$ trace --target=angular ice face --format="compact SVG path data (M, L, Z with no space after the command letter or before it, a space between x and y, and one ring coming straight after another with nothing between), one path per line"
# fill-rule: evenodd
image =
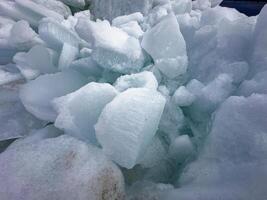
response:
M78 36L74 31L68 29L59 23L51 19L43 19L39 24L38 28L38 32L42 40L44 40L47 44L47 45L56 50L61 50L62 47L64 43L67 43L73 46L77 46L84 43Z
M55 126L64 130L68 134L87 142L93 144L97 144L94 127L100 115L102 110L108 102L109 103L117 94L116 89L110 85L105 83L98 83L92 82L72 93L62 97L56 98L53 102L55 108L59 114L56 119Z
M135 74L129 75L125 75L118 78L114 84L115 87L118 91L122 92L130 88L147 88L153 90L157 90L158 84L158 83L155 77L152 72L151 72L146 71Z
M123 73L127 73L138 72L143 66L145 61L145 57L140 45L139 41L134 37L129 36L127 33L116 27L110 26L109 22L105 21L100 21L96 22L90 21L83 19L79 19L78 23L75 28L79 35L81 37L93 46L92 58L103 68L117 72Z
M90 76L92 77L99 78L101 76L103 69L99 66L97 64L91 57L87 57L79 59L78 59L72 62L69 67L71 69L73 69L77 71L86 76Z
M13 47L19 50L23 51L28 50L35 45L41 44L43 43L41 39L40 39L35 31L31 29L28 22L23 20L20 20L14 24L10 32L9 39L9 44Z
M124 185L122 175L118 167L107 159L100 150L68 136L60 136L60 137L48 139L26 139L27 146L24 142L13 146L11 145L5 152L0 155L0 192L1 200L9 200L13 199L28 200L37 200L57 199L72 200L74 199L85 200L113 199L124 200Z
M187 58L186 46L185 41L180 31L179 25L176 18L174 14L169 14L156 25L151 29L146 32L143 37L142 43L142 47L151 55L155 63L155 66L165 75L169 78L174 78L186 72L188 63Z
M124 15L131 14L135 12L140 12L145 15L148 13L149 9L153 8L152 7L153 0L92 0L92 11L93 15L97 18L111 20L116 17Z
M95 124L96 136L104 151L109 157L123 167L132 168L142 157L156 132L165 104L165 99L161 94L156 91L145 88L132 88L118 95L113 101L106 105L100 116L96 125Z
M137 38L137 39L141 37L144 33L137 21L130 21L130 22L116 26L121 29L127 33L131 36Z
M52 107L51 102L54 98L60 97L72 92L78 89L82 86L87 82L86 78L79 73L73 70L67 70L69 71L60 72L55 74L45 75L41 76L36 79L29 82L22 86L20 92L20 97L23 104L27 110L38 118L43 120L52 121L56 120L56 113Z
M176 104L176 105L181 106L190 106L193 102L195 100L195 96L191 92L186 89L186 87L182 86L178 88L175 92L172 98L173 98L173 99Z
M18 53L13 57L13 61L15 62L17 66L20 70L23 76L27 79L32 79L37 77L38 75L43 74L50 73L54 73L58 70L56 66L58 61L58 57L57 53L52 50L41 45L37 45L32 48L26 53Z
M112 25L115 26L119 26L123 24L126 24L132 21L143 22L144 18L145 17L141 14L143 13L137 12L135 13L133 13L129 15L120 16L115 18L115 19L112 20Z

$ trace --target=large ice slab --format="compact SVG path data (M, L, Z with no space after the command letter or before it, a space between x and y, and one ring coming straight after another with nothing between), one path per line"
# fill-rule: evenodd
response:
M112 86L108 84L104 83L98 83L92 82L72 93L62 97L56 98L53 102L54 106L59 114L56 119L55 126L64 130L68 134L78 138L82 140L93 144L97 144L94 127L100 115L102 110L108 102L109 103L117 94L116 89Z
M169 78L174 78L180 75L185 73L187 69L188 60L187 59L186 44L184 39L180 31L179 25L176 18L174 14L170 14L163 19L156 25L145 33L142 42L142 46L152 57L154 61L156 67L164 74Z
M79 73L73 70L69 70L67 71L61 72L54 74L49 74L41 76L36 79L29 82L22 86L20 92L20 97L23 104L27 110L38 118L43 120L52 121L56 119L57 114L52 107L51 102L54 98L58 97L63 96L74 91L78 89L86 83L86 78Z
M156 132L165 104L165 99L161 94L156 91L145 88L131 88L120 94L104 108L95 127L97 139L102 146L105 153L110 156L110 158L122 166L128 168L132 168L142 157L144 153Z
M124 187L123 178L120 171L117 166L110 162L103 154L100 150L68 136L60 136L60 137L48 139L26 139L19 144L11 145L5 152L0 155L0 195L2 200L20 199L21 200L33 200L62 199L67 200L80 199L78 200L116 199L120 200L124 199Z

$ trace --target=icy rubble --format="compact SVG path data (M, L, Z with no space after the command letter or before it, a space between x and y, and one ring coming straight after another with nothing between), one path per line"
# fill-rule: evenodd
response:
M0 0L0 153L0 200L55 200L133 199L230 200L262 200L267 198L267 193L264 187L267 177L267 138L267 95L267 62L266 58L267 46L267 5L258 16L248 17L236 10L219 6L221 0L24 0Z

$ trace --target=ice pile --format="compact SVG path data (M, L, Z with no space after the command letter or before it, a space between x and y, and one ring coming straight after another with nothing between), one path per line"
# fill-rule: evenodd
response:
M267 199L266 185L267 172L267 5L258 16L248 17L236 10L219 6L221 1L215 0L14 0L0 0L0 153L0 200L120 200L124 199L169 200L262 200Z

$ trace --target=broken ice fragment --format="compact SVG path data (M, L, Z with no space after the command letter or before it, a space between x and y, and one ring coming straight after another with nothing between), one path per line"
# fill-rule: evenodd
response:
M40 45L37 45L30 49L29 52L25 53L21 52L17 53L13 58L13 61L16 63L22 74L26 79L32 79L37 77L38 75L48 73L55 73L57 70L56 66L57 64L58 57L57 53L52 50Z
M154 90L156 90L158 86L158 83L155 77L152 72L151 72L146 71L135 74L129 75L125 75L118 78L114 84L115 88L119 91L122 92L130 88L146 88Z
M186 72L188 63L187 58L186 46L185 41L180 31L179 25L176 18L174 14L170 14L165 17L156 25L151 29L146 32L143 37L142 43L142 47L151 55L155 63L155 66L164 74L169 78L174 78Z
M97 139L102 146L105 153L122 167L131 168L141 159L156 132L165 104L165 99L161 94L156 91L145 88L131 88L120 94L112 101L108 104L106 106L102 112L95 127Z
M120 16L115 18L115 19L112 20L112 25L114 26L118 26L129 23L129 22L134 21L138 22L139 23L143 22L144 18L142 14L143 13L137 12L135 13L133 13L129 15Z
M92 82L72 93L62 97L56 98L53 102L54 106L59 114L56 119L55 126L59 128L64 130L66 133L82 140L93 144L97 144L94 127L102 110L108 102L109 103L117 94L116 89L110 85L105 83L98 83Z
M39 24L38 31L40 36L50 47L55 49L56 50L61 50L62 47L64 43L67 43L74 46L79 46L79 44L84 44L84 43L74 31L68 29L59 23L50 19L43 19Z
M9 39L9 44L13 47L19 50L23 51L28 50L35 45L44 43L43 42L41 39L40 39L35 31L31 29L27 21L22 20L17 22L13 25L13 26L10 32Z
M67 71L61 72L54 74L49 74L41 76L36 79L29 82L22 86L20 92L20 97L23 104L27 110L38 118L44 120L51 121L55 121L56 117L56 113L52 107L51 102L54 98L62 96L72 92L78 89L83 85L86 84L86 78L77 72L73 70L69 70Z
M118 28L110 26L109 22L105 21L99 22L91 22L84 19L79 19L76 29L80 36L93 46L92 58L102 67L113 71L123 73L127 73L138 72L143 66L145 61L145 57L140 45L139 41L135 38L130 36L125 32Z
M173 98L173 99L176 104L176 105L181 106L188 106L192 104L195 99L195 98L194 94L190 93L186 88L187 87L182 86L178 88L175 92L172 98Z

